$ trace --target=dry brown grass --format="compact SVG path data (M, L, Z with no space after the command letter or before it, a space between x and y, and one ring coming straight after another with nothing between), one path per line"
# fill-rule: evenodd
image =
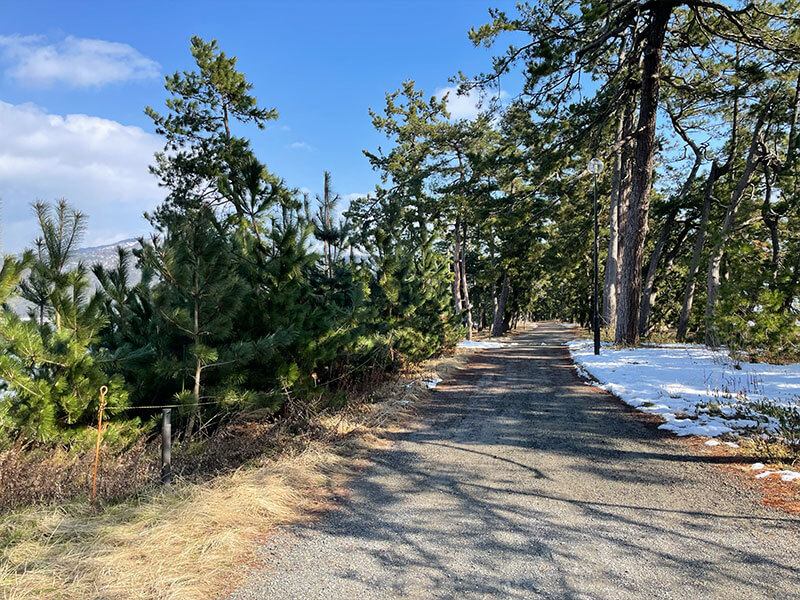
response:
M421 377L436 376L443 378L465 361L463 352L452 357L427 363L405 378L382 387L374 396L334 414L321 414L299 441L296 437L277 457L263 458L245 468L200 483L180 482L169 491L155 490L129 501L95 510L83 503L70 503L54 507L33 507L0 517L0 590L6 600L148 599L183 600L212 598L228 589L250 565L259 540L280 525L310 518L324 510L350 477L366 465L369 450L384 444L380 434L405 426L416 409L431 394L422 385L410 383Z

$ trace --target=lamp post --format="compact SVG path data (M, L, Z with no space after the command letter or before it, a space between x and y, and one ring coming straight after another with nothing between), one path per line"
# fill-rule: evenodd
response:
M602 172L604 165L602 161L597 158L593 158L588 162L587 169L593 176L594 182L594 196L593 209L594 231L593 254L593 323L594 345L594 354L598 355L600 351L599 301L599 276L598 257L599 253L598 244L599 233L598 220L597 175Z

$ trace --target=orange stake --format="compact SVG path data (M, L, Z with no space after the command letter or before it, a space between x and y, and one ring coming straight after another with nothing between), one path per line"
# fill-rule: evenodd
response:
M100 387L100 403L98 417L98 429L96 445L95 459L92 492L92 503L94 503L95 498L97 474L99 459L99 453L102 431L102 423L103 413L106 403L105 397L108 390L106 385Z

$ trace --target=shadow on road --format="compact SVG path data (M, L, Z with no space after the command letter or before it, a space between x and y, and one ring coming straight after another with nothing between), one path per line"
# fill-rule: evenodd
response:
M353 593L365 598L800 598L800 555L797 550L798 519L761 508L750 494L708 469L707 463L728 462L728 457L699 456L667 434L633 417L620 403L584 384L576 375L563 344L572 334L555 324L544 324L516 338L517 345L478 353L450 382L440 386L414 430L394 436L393 448L375 453L373 467L353 483L351 499L320 521L294 529L296 543L276 560L269 583L270 597L333 597L319 590ZM313 548L313 563L303 575L302 549Z

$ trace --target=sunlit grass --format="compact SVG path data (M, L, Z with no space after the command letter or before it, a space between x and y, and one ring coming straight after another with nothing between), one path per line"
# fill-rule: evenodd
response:
M95 509L84 502L73 502L59 506L26 508L0 517L0 589L4 599L68 600L93 598L116 599L208 599L229 589L251 566L258 541L278 526L313 517L324 509L350 477L366 465L369 450L383 445L380 434L402 426L430 393L421 385L408 385L408 381L427 376L445 377L465 359L463 354L425 363L406 379L383 386L373 395L376 401L355 403L338 412L319 415L305 435L276 457L262 459L239 470L201 483L178 482L168 491L157 489L131 500Z

